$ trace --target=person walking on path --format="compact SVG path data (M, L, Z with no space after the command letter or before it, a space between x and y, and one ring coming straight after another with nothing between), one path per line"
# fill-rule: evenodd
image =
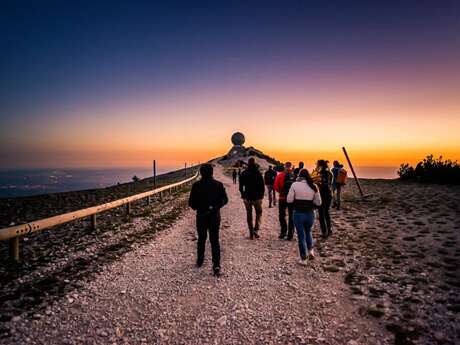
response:
M234 168L232 172L233 183L236 184L237 182L238 173L237 172Z
M220 209L228 203L228 198L223 184L213 178L213 168L211 164L203 164L200 168L201 179L193 184L188 202L190 207L197 212L196 217L196 224L198 236L197 247L197 259L196 263L198 267L202 267L204 260L206 240L208 232L211 245L213 268L214 275L218 277L221 273L220 262L220 254L219 231L221 218L220 213Z
M333 175L329 169L327 160L317 160L317 166L314 172L312 172L312 176L313 180L319 187L322 203L318 210L319 219L323 238L326 238L332 234L331 222L330 213L329 213L331 205L332 199L332 183Z
M274 186L275 191L279 193L278 203L279 207L279 220L281 229L280 232L279 239L283 239L292 240L293 236L294 229L293 218L293 205L287 203L286 197L293 182L295 182L295 176L292 170L292 162L286 162L284 166L284 171L278 174L275 179ZM288 211L288 220L286 223L286 211Z
M256 238L260 237L258 233L261 225L262 209L262 203L265 191L264 180L255 162L255 159L251 157L248 161L248 166L241 174L239 181L239 189L246 209L247 217L247 222L250 234L250 239ZM254 225L253 219L252 210L254 207L256 215Z
M340 210L341 204L341 196L342 188L346 183L347 173L342 164L341 165L336 159L333 163L333 167L331 171L333 175L332 189L333 199L333 203L332 207L334 207L338 210Z
M270 165L267 171L265 172L264 177L264 181L268 192L269 208L272 208L272 205L276 207L276 194L274 188L274 182L276 178L277 174L277 172L273 169L274 168Z
M294 210L293 219L297 233L300 258L299 264L306 265L307 261L307 249L308 251L308 258L313 259L315 257L313 249L314 242L311 231L315 220L315 216L314 209L321 205L321 198L318 187L314 184L310 175L306 169L300 170L298 180L292 184L287 197L287 202L293 205Z

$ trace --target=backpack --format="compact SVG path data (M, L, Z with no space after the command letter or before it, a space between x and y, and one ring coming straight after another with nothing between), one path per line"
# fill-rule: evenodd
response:
M296 178L294 174L292 173L286 173L284 178L283 189L281 195L283 196L287 196L289 192L289 190L291 186L296 180Z
M347 181L347 172L344 168L340 168L337 175L336 183L339 185L345 185Z

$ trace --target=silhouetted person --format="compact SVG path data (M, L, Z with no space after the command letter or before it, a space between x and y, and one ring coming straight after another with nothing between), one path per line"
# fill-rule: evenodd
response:
M301 169L297 181L292 184L287 197L287 202L293 204L294 208L293 218L297 233L300 257L301 258L299 262L302 265L306 265L307 261L307 249L308 251L308 257L313 260L315 256L313 249L314 242L311 232L315 219L315 214L314 209L321 205L321 199L318 187L314 184L310 175L306 169Z
M324 160L318 160L316 169L312 173L313 179L319 188L322 201L322 203L318 210L319 219L323 238L329 237L332 233L330 213L329 213L332 200L332 182L333 176L328 166L328 161Z
M304 162L300 161L299 164L299 166L298 167L294 169L294 173L297 179L297 176L298 178L300 172L304 167Z
M198 236L197 249L197 266L201 267L204 261L205 249L207 235L208 231L211 245L213 266L214 275L220 276L220 246L219 242L220 214L220 209L228 203L228 198L223 184L213 178L213 167L209 164L203 164L200 168L201 179L193 184L189 199L189 205L192 209L197 211L196 220L196 224Z
M238 175L237 171L234 169L232 172L233 183L235 184L237 183L237 179Z
M251 239L260 237L258 233L260 229L262 213L262 202L265 190L263 177L259 170L254 158L249 158L248 162L248 166L241 174L239 181L239 188L247 213L247 221ZM252 211L254 207L256 215L254 225Z
M342 164L340 164L337 160L333 162L333 167L331 171L333 175L332 189L333 201L333 207L337 208L337 210L340 210L341 204L341 195L343 186L346 184L347 177L347 173Z
M271 209L272 205L276 206L276 194L274 188L274 184L277 174L277 172L273 169L274 168L270 165L267 171L265 172L264 177L264 182L267 188L268 193L269 207Z
M288 204L286 199L290 188L293 182L295 182L295 176L292 170L292 165L290 162L286 162L284 166L284 171L279 173L276 177L275 181L274 186L275 191L279 193L278 203L279 207L279 220L281 229L280 232L279 239L283 239L292 240L293 236L294 229L293 216L293 204ZM286 209L288 212L288 220L286 223Z

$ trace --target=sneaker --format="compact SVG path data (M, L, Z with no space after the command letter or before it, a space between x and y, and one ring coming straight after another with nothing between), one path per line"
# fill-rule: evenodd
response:
M315 250L311 249L308 254L308 257L310 260L314 260L316 256L314 251Z
M255 231L254 236L257 240L258 238L259 240L260 236L257 231L256 233Z
M308 264L308 260L306 259L299 259L298 264L302 266L307 266Z
M213 270L214 276L219 277L221 276L221 272L220 267L214 267Z
M278 239L282 239L281 240L286 238L286 235L284 234L280 234L278 238Z

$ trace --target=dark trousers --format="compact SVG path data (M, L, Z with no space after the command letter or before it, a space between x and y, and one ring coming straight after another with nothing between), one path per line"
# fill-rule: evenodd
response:
M279 210L279 220L281 228L280 236L284 236L287 234L288 239L293 237L294 230L293 215L293 204L288 204L286 200L278 200ZM288 212L288 220L286 223L286 209Z
M331 234L332 233L331 226L330 210L332 199L332 195L329 193L321 193L322 203L318 210L319 219L320 223L321 231L323 236L327 236Z
M336 207L339 211L341 204L341 195L342 185L337 185L333 187L333 198L334 196L333 203L333 207Z
M237 176L235 176L237 175L233 176L233 183L236 184L237 182Z
M220 218L220 214L213 212L203 215L197 215L196 223L198 236L197 249L197 263L202 264L204 260L206 242L208 231L209 233L209 238L211 246L213 267L220 267L220 249L219 236Z

